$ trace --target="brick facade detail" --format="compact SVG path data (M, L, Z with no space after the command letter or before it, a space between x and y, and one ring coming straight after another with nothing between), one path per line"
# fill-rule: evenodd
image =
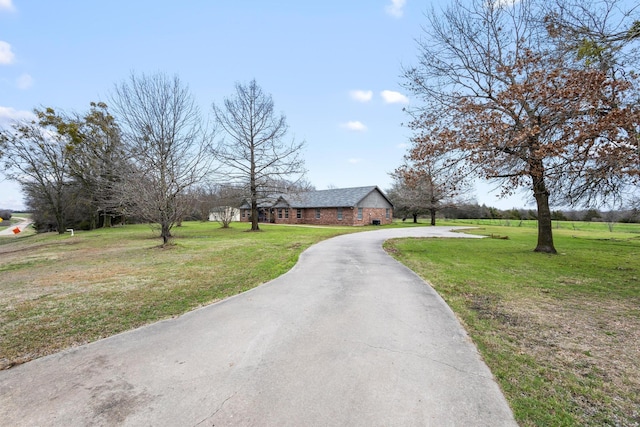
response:
M362 219L358 219L358 208L342 208L342 219L339 219L338 208L318 208L319 214L319 219L315 208L307 208L299 209L301 218L298 218L298 209L292 208L271 208L271 212L266 215L266 222L278 224L296 224L319 225L334 225L357 226L372 225L375 221L379 221L379 225L392 224L393 212L392 208L362 208ZM240 222L250 222L250 209L241 209Z
M393 205L377 186L368 187L361 187L312 191L298 194L280 195L259 203L259 221L278 224L336 225L355 226L391 224L393 216ZM250 205L246 200L240 208L240 221L250 222Z

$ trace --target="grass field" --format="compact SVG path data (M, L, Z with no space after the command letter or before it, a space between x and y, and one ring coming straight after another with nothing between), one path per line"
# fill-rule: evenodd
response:
M638 225L616 224L613 232L603 223L560 223L554 232L558 256L534 253L536 230L530 223L510 226L493 226L485 222L472 221L477 228L472 233L495 237L479 240L412 239L392 241L385 244L388 251L431 283L457 314L501 385L519 423L524 426L640 426L640 270L638 264L640 256L640 229ZM466 225L459 220L455 225Z
M475 226L474 233L497 237L479 240L411 239L392 241L385 245L389 252L433 284L457 314L499 382L521 426L639 425L640 379L640 225L615 224L612 233L605 223L553 223L559 255L533 253L536 236L535 223L511 221L508 226L475 221L446 224ZM188 223L174 230L174 243L166 248L148 226L138 225L70 234L21 235L0 238L0 369L184 312L243 291L279 276L294 265L300 253L311 244L332 236L372 228L309 228L264 225L264 233L247 233L248 224L234 224L231 229L221 229L217 223ZM397 226L415 226L408 222Z
M13 216L12 218L8 220L4 220L0 222L0 231L13 225L14 225L19 222L22 218Z
M630 223L610 223L598 221L591 222L573 221L552 221L554 230L563 230L587 232L628 233L636 235L640 235L640 224ZM492 219L478 219L476 220L448 220L442 223L452 225L494 226L499 226L521 228L537 228L537 220Z
M146 225L131 225L124 227L61 235L51 233L21 237L0 237L0 369L76 345L85 343L164 318L178 315L200 306L244 291L281 275L292 267L303 250L312 244L334 235L363 230L351 228L312 228L263 226L263 233L246 233L247 224L236 224L225 230L216 223L186 222L183 227L175 228L173 244L165 248L158 247L162 240Z

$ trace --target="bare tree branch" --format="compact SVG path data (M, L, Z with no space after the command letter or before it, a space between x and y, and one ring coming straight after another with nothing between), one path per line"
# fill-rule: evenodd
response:
M267 195L274 190L270 184L293 177L302 178L305 172L303 159L301 155L305 142L297 142L293 139L288 143L284 139L288 131L285 115L276 115L272 97L264 93L254 79L248 85L236 84L236 93L234 97L225 99L221 107L214 103L212 107L217 124L227 137L222 139L214 150L215 157L224 165L222 171L230 182L247 187L252 207L252 230L259 230L257 206L258 199Z
M210 137L203 125L199 110L187 87L183 85L177 76L170 78L162 74L136 76L132 74L129 79L115 86L112 96L112 103L123 130L123 138L132 167L126 180L127 184L123 189L123 195L130 205L135 206L135 213L150 222L158 224L165 245L171 236L170 230L188 211L189 207L182 199L189 189L204 179L210 171L213 160L208 153Z

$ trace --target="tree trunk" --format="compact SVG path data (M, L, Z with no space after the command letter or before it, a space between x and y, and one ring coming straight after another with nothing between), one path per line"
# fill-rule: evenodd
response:
M89 230L95 230L99 224L99 220L100 216L99 212L93 213L95 212L91 212L89 215Z
M259 216L258 212L257 201L256 200L252 200L251 205L251 221L252 225L251 227L251 231L259 231Z
M61 208L57 208L55 214L56 222L57 224L58 234L64 234L66 231L64 215Z
M552 226L551 211L549 207L549 193L546 187L543 177L539 176L540 177L533 177L533 185L534 195L537 204L538 218L538 240L537 245L534 251L537 252L556 254L557 252L554 246L552 232Z
M413 223L418 223L417 219L418 215L417 214L413 214Z
M431 225L431 226L435 226L436 224L436 209L432 209L434 208L430 209Z
M259 221L257 201L257 192L258 190L256 180L256 171L255 146L252 138L250 146L251 147L250 156L250 184L251 198L252 224L251 231L260 231L258 223Z
M167 224L162 224L161 227L161 236L163 240L163 245L166 245L171 237L171 235L169 227Z

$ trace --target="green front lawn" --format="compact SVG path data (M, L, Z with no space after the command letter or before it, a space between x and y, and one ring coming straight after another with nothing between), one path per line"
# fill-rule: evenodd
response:
M520 424L525 426L640 425L640 269L640 226L632 225L627 232L609 232L602 228L590 231L586 224L553 230L559 255L532 253L536 239L535 227L489 226L480 222L472 233L495 237L479 240L409 239L387 242L385 246L394 256L431 283L453 309L471 336L502 388Z

